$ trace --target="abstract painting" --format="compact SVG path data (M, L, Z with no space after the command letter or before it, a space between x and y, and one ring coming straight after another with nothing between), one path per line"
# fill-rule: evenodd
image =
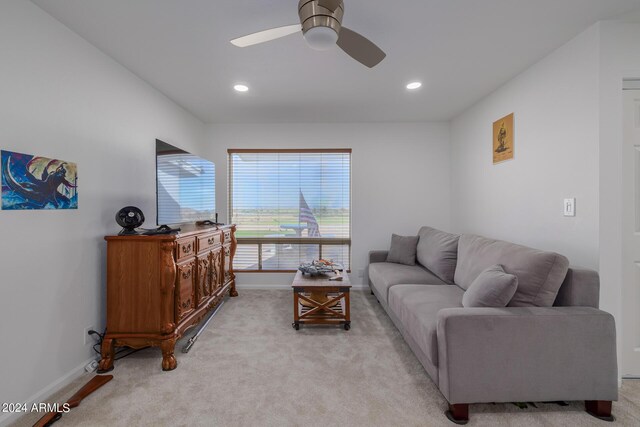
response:
M52 209L78 209L77 177L77 168L76 163L2 150L1 155L1 170L2 210Z
M514 114L512 113L504 117L493 123L493 162L494 164L515 158L514 157Z

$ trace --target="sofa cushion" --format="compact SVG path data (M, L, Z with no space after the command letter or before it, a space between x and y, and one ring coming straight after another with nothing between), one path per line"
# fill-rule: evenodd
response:
M445 282L450 283L454 283L454 275L456 267L458 253L458 235L448 233L429 227L422 227L419 232L419 241L417 247L417 259L419 263L428 269Z
M395 285L411 283L412 284L428 284L449 286L437 277L424 268L418 265L410 266L399 264L383 262L385 263L373 263L369 265L369 280L384 304L388 304L388 294L389 288Z
M516 276L506 273L501 265L495 265L483 270L471 284L464 294L462 301L463 307L506 307L516 292L518 284L518 280Z
M434 365L438 367L437 324L437 314L441 309L448 308L461 307L464 291L455 285L446 286L432 285L396 285L389 290L389 308L400 322L406 334L410 336Z
M389 262L415 266L417 245L419 237L417 236L402 236L393 234L392 237L390 249L386 261Z
M455 284L466 290L480 273L486 268L496 264L501 264L505 272L515 275L518 280L518 288L508 306L532 306L549 307L553 305L555 298L568 270L569 263L566 257L556 253L543 251L507 242L495 240L473 235L462 235L459 240L458 249L458 260L455 275Z

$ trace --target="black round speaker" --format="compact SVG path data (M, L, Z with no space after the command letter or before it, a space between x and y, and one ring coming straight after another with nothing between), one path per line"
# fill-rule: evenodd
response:
M143 212L138 208L134 206L128 206L123 208L118 211L115 217L116 221L124 229L118 234L123 235L127 235L136 234L138 233L134 230L139 227L144 223L145 219Z

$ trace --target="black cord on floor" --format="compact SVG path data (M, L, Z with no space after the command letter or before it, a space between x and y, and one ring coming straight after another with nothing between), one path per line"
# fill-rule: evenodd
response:
M148 346L137 349L133 349L128 347L124 347L116 351L115 354L114 361L120 360L133 354L141 350L149 348ZM100 355L101 353L100 348L102 344L106 331L102 334L94 330L89 330L88 333L91 336L97 336L97 342L92 347L95 352Z
M125 348L124 348L118 352L116 352L116 356L113 361L116 361L122 359L131 355L141 350L143 350L149 348L149 346L148 346L137 349ZM129 352L119 357L117 357L117 355L122 353L127 352L128 350Z
M94 351L98 354L101 354L99 347L101 346L104 337L104 333L102 334L94 330L90 330L86 333L91 336L97 336L97 343L92 346Z

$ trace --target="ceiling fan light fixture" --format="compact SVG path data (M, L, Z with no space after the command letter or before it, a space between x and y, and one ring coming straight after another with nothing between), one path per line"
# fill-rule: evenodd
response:
M342 20L344 13L344 0L299 0L298 9L300 24L296 24L264 30L231 40L232 44L238 47L248 47L284 37L301 31L308 45L315 50L327 50L337 46L350 57L369 68L377 66L386 56L385 52L364 36L348 28L342 26Z
M411 82L405 86L409 90L416 90L422 87L422 83L418 81L413 81L415 82Z
M249 91L249 87L247 85L241 84L237 84L235 85L234 86L234 90L238 92L244 93Z
M317 26L310 29L304 33L304 37L308 45L312 48L316 50L326 50L336 45L338 38L338 34L333 28L325 26Z

